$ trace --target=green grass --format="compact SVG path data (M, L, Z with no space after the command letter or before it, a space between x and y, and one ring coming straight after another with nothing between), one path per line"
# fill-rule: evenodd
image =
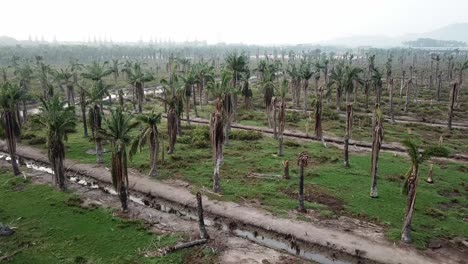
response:
M110 211L102 209L85 209L76 204L78 198L72 194L59 192L49 186L43 185L35 185L4 172L0 172L0 222L16 227L16 233L9 237L0 237L0 257L9 255L21 248L18 254L14 255L8 263L151 263L184 263L184 258L190 257L191 250L182 251L157 258L146 258L140 253L147 249L154 249L172 245L183 239L181 235L159 235L148 232L142 223L112 216Z
M267 136L261 139L248 141L231 140L231 144L224 149L225 162L221 170L221 179L222 197L212 197L220 200L240 202L252 201L279 216L286 217L288 212L297 208L298 169L296 161L298 153L305 151L311 155L312 163L306 172L305 182L306 194L309 198L305 206L316 211L325 218L340 214L350 215L380 223L386 227L388 239L398 240L407 198L400 191L403 177L410 165L408 160L385 153L381 154L379 165L379 199L369 198L370 184L370 153L350 155L351 169L344 169L342 163L342 152L334 148L325 148L320 144L312 142L298 144L286 140L284 157L277 157L277 141ZM435 184L431 185L424 181L428 171L428 164L422 165L413 227L415 244L419 247L424 247L431 238L439 238L459 236L468 236L464 220L468 214L466 174L461 164L434 164L434 176ZM165 162L160 164L159 169L160 174L159 179L179 179L189 182L195 187L194 191L204 188L211 189L213 167L210 147L197 148L191 144L190 139L194 133L203 134L206 127L191 128L184 127L184 137L176 145L175 154L166 157ZM80 127L77 133L69 136L67 157L85 163L94 164L95 156L86 154L85 151L94 147L93 143L82 137L82 132ZM249 173L282 174L282 164L283 160L289 160L291 165L291 180L268 180L248 177ZM148 151L145 149L130 162L130 166L146 173L149 169ZM335 202L343 205L344 210L337 210ZM106 163L110 162L110 153L104 155ZM165 124L160 124L160 131L165 131Z

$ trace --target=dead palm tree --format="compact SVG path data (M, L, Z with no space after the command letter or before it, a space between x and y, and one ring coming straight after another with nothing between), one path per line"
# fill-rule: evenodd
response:
M143 114L136 119L144 126L140 133L133 142L129 154L132 159L138 148L141 152L141 150L145 145L149 145L149 156L151 167L150 171L149 176L154 177L158 176L157 166L159 150L159 141L160 143L159 135L159 131L157 126L161 123L161 114L156 114L153 109L152 113L147 114Z
M1 121L1 125L4 131L4 134L6 138L8 149L9 154L11 158L11 163L14 175L19 175L20 173L16 157L16 145L17 139L20 134L20 127L18 117L16 114L17 104L22 101L23 94L21 89L17 85L13 85L8 82L6 82L1 85L0 92L0 101Z
M65 107L66 103L60 100L59 96L55 95L47 101L41 97L42 107L40 108L41 113L38 117L38 122L47 130L47 140L48 156L54 175L54 179L55 185L61 190L66 190L65 177L64 159L65 157L65 147L64 143L67 139L67 134L73 131L76 125L76 118L74 112L73 107Z
M110 141L112 154L112 162L111 170L112 182L121 202L122 209L124 212L128 211L128 189L129 184L128 180L127 151L127 147L131 142L130 132L139 125L138 122L133 122L132 117L124 112L122 108L118 107L117 109L111 109L109 118L105 119L103 129L99 130L100 137Z

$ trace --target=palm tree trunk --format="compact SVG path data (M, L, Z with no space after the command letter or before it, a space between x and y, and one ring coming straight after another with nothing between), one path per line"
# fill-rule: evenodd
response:
M457 90L458 86L458 83L454 83L452 86L452 90L450 96L449 110L448 117L448 129L451 130L452 128L452 122L453 116L454 106L456 99Z
M28 112L27 107L26 100L23 100L22 103L22 118L23 116L22 121L24 123L26 123L28 116Z
M8 145L8 149L10 156L11 160L10 161L13 169L13 173L17 176L21 174L18 165L16 158L16 136L14 132L14 123L12 113L11 111L7 111L4 113L5 131Z
M150 137L150 153L151 169L149 175L150 177L154 177L158 176L157 165L159 149L159 146L158 135L154 126L152 130Z
M440 96L442 85L442 78L440 73L437 77L437 84L438 82L437 87L438 87L437 90L437 101L440 101Z
M315 135L318 140L321 140L323 135L322 126L322 105L323 91L324 90L320 89L317 95L317 100L315 106Z
M94 117L93 118L93 131L95 140L96 150L96 161L99 165L100 164L104 163L103 158L103 154L102 141L98 133L101 127L101 111L97 103L94 107L93 112Z
M304 167L301 162L300 164L299 179L299 191L298 198L299 206L298 210L301 212L306 212L304 202Z
M417 168L418 167L413 165L412 173L409 179L408 180L408 190L407 205L405 214L405 218L402 230L401 239L402 241L406 243L410 243L412 242L411 231L411 225L414 212L415 205L416 199L416 192L418 177L418 173L419 173Z
M65 172L63 164L64 154L64 147L62 142L58 142L57 140L54 140L54 147L50 150L51 154L51 159L50 161L52 165L54 173L55 185L62 191L66 190L65 179Z
M88 131L86 115L86 96L85 91L81 86L80 88L80 103L82 118L84 134L84 137L87 138L88 136Z
M189 113L190 111L190 98L189 96L185 96L186 98L186 104L185 108L186 112L186 120L189 126L191 125Z
M307 113L307 108L308 96L307 92L308 94L308 80L304 80L304 94L303 105L303 109L304 113Z
M344 143L344 166L347 168L349 168L349 143L352 126L353 113L352 108L352 104L348 104L346 108L346 127Z
M193 102L193 106L195 114L195 117L199 117L198 112L196 105L196 90L194 85L192 85L191 88L192 88Z
M390 111L391 123L393 124L395 123L394 116L394 109L393 96L394 80L393 78L389 80L389 85L388 83L389 89L389 97Z
M379 154L382 142L383 134L383 130L381 126L381 121L378 115L378 112L379 106L377 103L375 111L374 116L375 123L373 133L372 152L371 163L372 161L371 168L371 176L372 178L370 195L373 199L378 197L377 183L378 171L378 164Z
M174 151L177 135L177 127L178 125L177 116L175 112L175 109L169 109L167 117L168 127L168 131L169 147L168 154L172 154Z

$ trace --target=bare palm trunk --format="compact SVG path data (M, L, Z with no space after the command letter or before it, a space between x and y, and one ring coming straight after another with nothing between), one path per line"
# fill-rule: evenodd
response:
M452 90L450 96L449 108L448 117L448 129L451 130L452 128L452 123L454 107L456 99L458 85L459 84L455 82L452 86Z
M150 177L154 177L158 176L157 165L159 149L159 145L157 129L154 125L151 129L152 129L150 136L150 153L151 169L149 175Z
M286 107L286 103L285 98L281 98L280 104L279 107L279 114L278 119L279 123L278 132L278 144L279 142L278 156L283 156L284 154L283 138L283 134L285 129L285 125Z
M418 178L418 166L413 165L412 171L410 176L408 180L408 188L407 205L405 213L405 218L402 230L401 240L406 243L412 243L411 230L411 226L415 207L416 197L416 193Z
M299 191L298 198L299 206L298 210L301 212L306 212L304 201L304 168L308 165L308 161L309 157L304 153L301 153L298 160L298 164L300 169L299 174Z
M172 154L174 151L177 136L178 126L177 113L176 115L175 109L169 109L167 116L168 128L168 133L169 147L168 154Z
M198 112L196 105L196 90L194 85L191 85L192 90L193 102L193 106L195 114L195 117L199 117ZM201 101L200 104L201 106Z
M57 142L57 141L53 143L53 147L50 151L49 155L54 174L55 185L62 191L66 190L65 179L65 172L63 164L65 147L62 142Z
M84 89L81 88L80 93L80 103L82 118L84 134L85 139L87 136L88 138L88 131L86 115L86 101Z
M213 191L217 194L220 190L220 183L219 181L220 167L223 161L223 144L226 137L223 132L224 126L223 122L222 107L222 103L218 100L216 106L216 112L211 114L210 123L210 135L212 147L213 155L214 168L213 179Z
M352 126L353 118L352 104L348 104L346 108L346 127L344 143L344 166L347 168L349 168L349 143Z
M379 154L381 147L383 139L383 129L382 118L381 113L379 113L380 108L378 104L376 104L374 116L374 127L373 134L372 151L372 155L371 159L372 163L371 168L371 176L372 178L370 195L373 199L378 197L377 183L378 173L378 164Z
M394 109L393 94L394 84L394 80L392 77L389 81L389 95L390 113L391 123L393 124L395 123L394 114Z
M440 73L437 77L437 101L440 101L440 97L442 86L442 78Z
M323 136L322 125L322 105L323 95L323 91L320 87L318 94L317 100L315 106L315 135L318 140L321 140Z

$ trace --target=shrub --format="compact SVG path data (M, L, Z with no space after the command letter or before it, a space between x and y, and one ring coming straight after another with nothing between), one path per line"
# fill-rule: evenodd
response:
M289 122L296 123L300 121L301 119L300 113L296 111L291 111L286 114L286 121Z

